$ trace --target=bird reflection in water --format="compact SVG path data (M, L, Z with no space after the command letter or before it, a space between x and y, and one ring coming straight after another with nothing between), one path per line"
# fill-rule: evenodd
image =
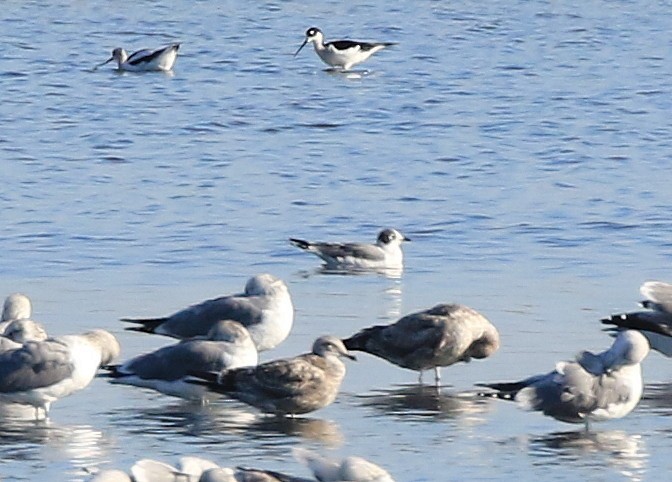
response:
M574 464L604 470L605 465L612 468L630 480L643 480L647 468L649 455L646 449L644 438L638 434L631 434L617 430L610 431L577 431L557 432L537 437L531 437L527 440L530 456L544 458L554 457L561 461L570 461ZM609 475L603 474L605 479L609 479Z
M96 465L100 460L105 458L113 445L101 432L88 425L60 425L48 420L34 420L34 410L29 406L31 414L27 419L4 417L7 407L3 407L3 416L0 420L0 458L3 462L3 469L11 472L11 466L13 462L25 462L25 460L40 460L45 452L49 453L49 460L62 466L70 474L80 474L84 469ZM34 472L30 474L31 480L40 480L44 474L38 471L46 469L40 464L35 464L33 468ZM64 480L68 478L64 475Z
M339 425L332 421L311 417L277 417L261 414L241 406L236 401L224 400L222 402L205 405L190 403L186 401L157 407L138 407L117 409L109 413L110 423L123 428L131 433L164 435L169 433L219 439L224 435L249 437L263 445L265 441L276 445L278 437L292 436L297 438L318 441L327 445L337 446L342 443L343 437Z
M413 384L411 385L399 385L394 389L379 390L366 394L356 396L359 400L361 405L373 408L399 418L413 417L430 420L441 419L456 419L480 423L485 421L484 415L489 412L492 405L490 400L478 398L470 394L454 393L446 393L432 385Z
M644 388L644 393L636 411L646 411L668 416L672 415L672 383L647 383Z

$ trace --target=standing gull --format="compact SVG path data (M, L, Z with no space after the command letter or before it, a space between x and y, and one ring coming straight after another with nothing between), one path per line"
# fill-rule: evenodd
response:
M199 377L204 378L208 382L199 382L215 392L223 393L255 407L263 412L279 415L294 415L308 413L327 406L335 400L346 371L345 366L339 357L354 358L338 338L331 336L322 336L314 342L312 352L292 358L275 360L254 367L242 368L225 371L220 374L206 373L193 373Z
M328 269L403 269L403 253L401 247L402 242L411 240L395 229L388 228L382 230L379 234L375 244L357 243L342 243L312 242L295 238L290 238L291 244L303 250L313 253L322 259Z
M315 51L324 63L334 68L339 68L346 71L351 69L355 65L367 60L373 54L389 46L396 45L392 42L379 42L375 43L346 40L340 40L324 43L324 36L321 30L315 27L311 27L306 32L304 41L294 55L295 58L307 43L313 43Z
M84 388L91 382L99 366L107 364L120 353L120 347L115 337L106 330L95 330L79 335L68 335L41 341L28 341L20 348L0 353L0 401L30 405L34 407L36 419L39 418L39 409L43 410L45 418L48 416L51 403L58 399L69 395Z
M115 48L110 58L104 62L96 66L95 69L108 63L113 61L117 61L118 70L133 71L137 72L142 71L162 71L166 72L172 70L175 63L180 45L178 42L156 50L149 50L145 49L137 51L129 56L123 48Z
M420 372L419 381L422 381L422 371L434 368L436 384L440 381L439 367L449 366L461 361L468 362L473 358L480 359L488 357L498 350L500 341L498 331L486 318L476 311L466 306L457 304L440 304L430 309L405 316L393 324L375 326L365 329L343 341L348 350L363 351L384 359L398 366Z
M163 347L153 352L136 357L121 365L112 365L105 368L111 371L112 382L153 389L166 394L200 401L204 401L208 392L205 387L186 382L189 373L196 371L217 371L255 365L259 362L256 348L247 330L237 322L226 320L216 323L205 338L185 340L174 345Z
M2 334L7 326L11 321L30 318L32 313L32 308L30 300L27 296L21 293L14 293L6 297L4 302L2 314L0 321L0 334Z
M528 410L541 411L546 415L567 423L584 423L588 430L591 421L601 421L623 417L632 411L642 396L643 387L641 363L649 352L649 342L640 332L628 330L619 333L610 348L602 353L596 354L586 351L579 354L574 362L558 362L554 371L546 374L536 375L518 382L478 384L496 390L494 394L483 393L484 396L493 395L501 399L516 401L521 407Z
M603 319L601 323L613 325L623 329L635 329L640 331L648 340L652 349L668 357L672 357L672 284L656 281L647 281L640 288L640 292L646 299L640 303L647 311L641 311L619 314Z
M189 307L167 317L147 319L135 319L125 318L121 320L140 325L127 329L131 330L159 334L181 339L206 335L216 322L227 319L239 322L246 327L256 345L258 351L265 351L273 348L286 339L293 325L294 309L288 289L283 281L269 274L262 274L250 278L246 284L244 293L216 298Z
M353 456L347 457L339 461L330 460L306 449L295 447L293 451L295 458L310 469L317 480L324 482L338 482L342 481L355 482L394 482L390 474L379 466L360 457Z

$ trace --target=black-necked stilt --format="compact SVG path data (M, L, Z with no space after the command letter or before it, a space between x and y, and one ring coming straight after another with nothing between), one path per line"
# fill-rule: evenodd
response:
M112 56L106 61L96 66L97 68L114 60L117 62L119 70L132 71L170 71L175 63L180 45L178 42L153 51L145 49L137 51L129 56L123 48L115 48L112 53Z
M332 67L347 70L351 69L355 65L367 60L370 56L384 48L396 44L390 42L372 43L342 40L324 43L324 36L321 30L312 26L306 32L306 38L294 55L295 57L307 43L312 42L315 50L318 55L324 62Z

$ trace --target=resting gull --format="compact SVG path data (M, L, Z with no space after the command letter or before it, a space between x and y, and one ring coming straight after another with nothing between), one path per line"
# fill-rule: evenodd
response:
M79 335L68 335L41 341L28 341L22 347L0 353L0 401L30 405L35 408L35 416L39 419L39 409L43 410L45 419L48 415L51 403L58 399L69 395L86 387L94 377L98 367L108 363L121 352L119 344L113 335L103 330L95 330Z
M294 309L288 289L283 281L269 274L262 274L250 278L246 284L244 293L216 298L191 306L168 317L147 319L133 319L125 318L121 321L135 323L139 325L127 329L131 330L165 335L181 339L206 335L214 323L221 320L235 320L247 328L259 351L272 349L286 339L293 325Z
M571 423L585 423L587 430L591 421L601 421L623 417L632 411L642 396L643 387L641 363L649 352L649 342L639 331L628 330L620 332L609 349L597 355L585 350L577 356L575 361L557 363L554 371L546 374L536 375L518 382L490 383L478 385L494 389L495 393L482 393L483 396L493 395L500 399L513 400L525 409L539 411L560 421Z
M32 306L29 298L25 295L21 293L14 293L6 297L4 302L2 314L0 321L0 334L4 333L5 328L11 321L30 318L32 313Z
M337 482L341 481L356 482L395 482L387 471L375 464L360 457L350 456L338 461L331 460L323 457L318 454L303 448L295 447L293 451L295 458L310 469L317 480L324 482Z
M419 378L422 382L422 371L434 368L436 384L440 381L439 367L449 366L462 361L467 362L474 358L479 359L490 357L499 347L499 334L496 328L483 316L476 311L466 306L457 304L440 304L430 309L405 316L393 324L375 326L365 329L343 341L348 350L363 351L384 359L398 366L420 372Z
M308 413L327 406L335 400L346 371L345 366L338 357L356 358L347 351L341 340L333 336L322 336L314 342L312 352L292 358L275 360L254 367L242 368L225 371L220 374L208 373L193 373L207 382L201 382L215 392L223 393L251 405L264 412L279 415L294 415Z
M652 349L668 357L672 357L672 284L658 281L647 281L640 288L640 292L646 299L640 303L647 310L613 315L608 318L603 319L601 323L613 325L623 329L635 329L641 331L648 340Z
M290 238L290 243L301 249L315 254L325 262L327 268L334 269L403 269L403 253L401 247L402 242L411 240L395 229L388 228L382 230L379 234L375 244L357 243L342 243L312 242L295 238Z
M120 365L112 365L105 368L111 371L112 382L154 389L163 393L183 398L204 401L208 392L205 387L186 382L185 379L191 371L220 371L226 369L258 365L258 352L247 330L236 321L224 320L216 323L205 338L184 340L174 345L163 347L153 352L136 357Z

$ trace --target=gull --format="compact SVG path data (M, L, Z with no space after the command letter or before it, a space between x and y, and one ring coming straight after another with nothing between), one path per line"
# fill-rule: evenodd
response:
M41 324L30 319L18 319L8 323L3 334L0 337L0 351L4 351L11 349L19 348L28 341L45 341L48 337L46 331Z
M247 328L259 352L272 349L286 339L293 325L294 309L288 289L283 281L269 274L260 274L249 279L246 284L244 293L221 297L205 301L182 310L168 317L147 319L137 319L125 318L121 321L139 324L129 330L165 335L181 339L206 335L212 326L218 321L227 319L239 322Z
M235 471L229 468L218 468L205 471L200 477L199 482L314 482L313 479L300 478L273 471L247 468L237 467Z
M635 329L640 331L648 340L652 349L668 357L672 357L672 284L658 281L647 281L640 288L640 292L646 299L641 302L642 307L648 310L619 314L600 320L605 324L609 324L624 329Z
M330 460L306 449L295 447L293 450L294 457L301 463L305 465L312 471L315 478L322 482L338 482L342 481L355 482L395 482L390 474L379 466L360 457L352 456L347 457L339 461Z
M32 313L32 308L30 300L27 296L21 293L14 293L6 297L4 302L2 314L0 320L0 334L2 334L7 326L11 321L30 318Z
M137 51L129 56L123 48L116 48L112 51L112 55L109 59L95 67L94 70L112 61L116 61L118 66L118 70L133 71L162 71L166 72L172 70L174 64L176 60L180 44L174 43L156 50L149 50L145 49Z
M387 228L380 231L375 244L357 243L342 243L312 242L295 238L289 238L290 243L303 250L313 253L322 259L328 269L403 269L403 253L401 249L402 242L411 240L395 229Z
M627 330L618 333L611 347L602 353L596 354L586 351L582 352L576 357L576 361L565 361L557 363L554 371L546 374L536 375L518 382L477 384L497 391L493 394L480 393L484 396L493 395L500 399L516 401L521 407L528 410L539 411L560 421L571 423L584 423L587 431L592 421L601 421L623 417L633 410L642 396L643 387L641 363L649 352L649 342L639 331Z
M324 43L324 36L321 30L315 27L311 27L306 32L304 41L294 55L295 58L307 43L313 43L315 51L324 63L332 67L341 69L346 71L351 69L355 65L367 60L373 54L385 48L396 44L391 42L381 42L375 43L346 40L341 40Z
M152 459L142 459L136 462L131 468L130 473L134 482L198 482L202 474L206 471L219 467L216 463L203 458L191 456L180 457L177 467Z
M346 371L345 366L339 357L355 358L347 350L341 341L336 337L327 335L319 338L313 344L312 352L292 358L280 359L261 364L255 367L241 368L225 371L219 374L207 373L192 373L196 376L205 380L197 383L206 385L212 391L223 393L255 407L263 412L282 416L287 415L291 416L308 413L327 406L335 400Z
M107 469L96 473L88 482L134 482L128 474L121 470L115 469Z
M35 408L35 418L38 419L40 408L44 413L44 418L48 417L51 403L58 399L69 395L84 388L92 381L99 366L107 364L121 352L119 344L113 335L103 330L95 330L79 335L67 335L42 341L28 341L20 348L0 353L0 401L30 405Z
M394 324L374 326L363 330L343 341L348 350L363 351L384 359L398 366L420 372L418 381L422 382L422 371L434 368L437 386L440 380L439 367L449 366L458 362L468 362L473 358L480 359L488 357L498 350L500 341L498 331L486 318L476 311L466 306L458 304L440 304L432 308L404 316Z
M203 402L207 393L205 387L186 382L185 379L191 371L220 371L226 369L257 365L258 355L256 348L247 330L239 323L229 320L224 320L216 323L210 330L206 338L185 340L174 345L163 347L153 352L136 357L120 365L113 365L106 367L111 373L112 383L119 383L153 389L166 394Z

